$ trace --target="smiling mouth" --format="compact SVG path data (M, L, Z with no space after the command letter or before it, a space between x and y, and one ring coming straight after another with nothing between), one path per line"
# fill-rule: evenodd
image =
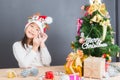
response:
M33 33L29 31L28 33L32 35L33 36L35 35Z

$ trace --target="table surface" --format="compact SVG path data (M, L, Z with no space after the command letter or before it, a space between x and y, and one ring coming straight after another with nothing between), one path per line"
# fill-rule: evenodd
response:
M20 77L20 72L24 69L18 68L10 68L4 69L0 69L0 80L38 80L38 77L45 74L46 71L53 71L54 73L57 72L64 72L65 71L63 66L52 66L48 67L39 67L39 72L38 76L34 77L33 76L29 76L25 78L24 79L21 75ZM16 72L17 73L17 77L13 78L7 78L7 72L10 70L12 70ZM108 80L120 80L120 75L119 75L115 77L112 77ZM100 79L96 79L84 78L84 80L98 80ZM55 80L59 80L59 77L61 76L55 76ZM114 63L114 64L119 66L120 64L120 63ZM105 80L107 79L103 79L101 80Z

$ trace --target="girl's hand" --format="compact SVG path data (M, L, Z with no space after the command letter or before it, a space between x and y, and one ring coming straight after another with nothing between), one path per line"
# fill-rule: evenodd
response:
M40 35L41 34L39 34L35 36L33 40L33 50L37 51L39 46L40 46L42 39Z
M43 47L45 47L45 43L48 37L49 36L45 33L40 33L41 35L41 42L40 46Z
M46 41L48 37L46 33L39 33L33 40L33 50L37 51L39 46L42 47L46 47L45 42Z
M41 40L42 38L41 43L45 43L46 39L47 41L48 35L45 33L40 33L41 35Z

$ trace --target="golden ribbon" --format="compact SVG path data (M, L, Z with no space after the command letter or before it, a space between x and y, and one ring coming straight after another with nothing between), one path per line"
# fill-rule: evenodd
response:
M101 14L101 15L105 16L107 13L106 9L105 4L94 4L90 5L90 6L88 10L88 13L91 14L95 11L98 10Z
M82 62L81 58L83 57L83 51L81 50L77 50L75 63L76 68L78 66L82 67Z
M77 52L75 53L71 52L68 56L66 60L67 60L66 67L69 68L70 68L71 72L74 73L75 73L75 72L72 66L75 61L75 65L76 69L78 66L82 67L82 62L81 58L83 57L83 51L81 50L77 50Z
M102 38L102 41L104 41L106 36L107 28L108 27L112 28L110 22L109 18L108 20L101 22L100 25L102 25L103 29L102 27L103 31L103 34L101 38Z
M112 28L110 22L110 20L109 19L105 20L103 20L102 16L100 14L96 14L91 20L90 23L94 22L98 22L99 23L100 22L101 27L102 25L102 31L103 31L101 39L103 40L101 41L104 41L106 36L107 28L108 26L111 30Z
M74 63L74 57L75 59L74 54L76 53L71 52L68 56L66 60L67 60L66 67L69 68L70 68L71 72L74 73L75 73L74 69L72 67L73 61Z

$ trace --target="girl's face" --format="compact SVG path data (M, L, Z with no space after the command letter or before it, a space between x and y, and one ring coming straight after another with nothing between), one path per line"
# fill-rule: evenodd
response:
M33 39L34 37L38 36L39 32L40 34L40 29L38 25L34 23L32 23L29 25L28 26L25 31L25 33L28 39Z

